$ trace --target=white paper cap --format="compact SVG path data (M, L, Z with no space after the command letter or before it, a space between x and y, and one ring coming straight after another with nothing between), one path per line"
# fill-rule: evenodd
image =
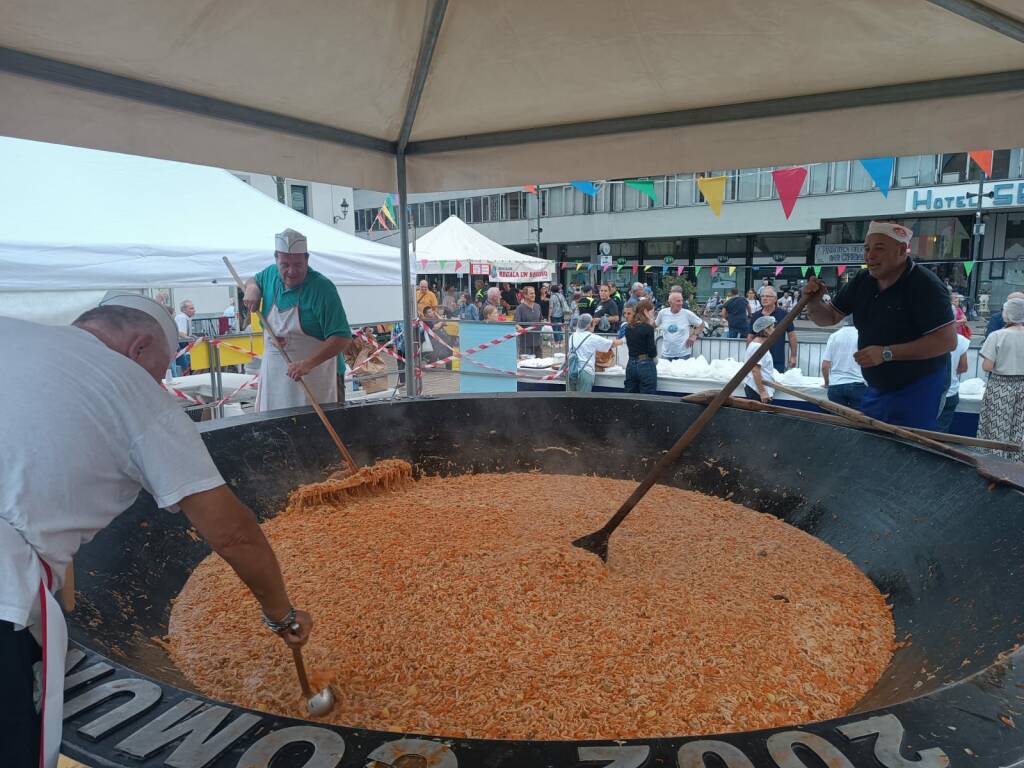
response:
M280 233L275 236L275 251L280 253L293 254L308 254L307 238L302 234L294 230L289 228Z
M912 239L914 233L909 229L901 225L889 222L875 221L871 221L867 233L868 236L875 234L883 234L905 245L909 245Z
M176 352L178 343L178 331L174 321L164 306L152 299L136 294L125 294L111 297L102 301L99 306L123 306L143 312L156 320L166 336L168 347L168 354L172 355Z

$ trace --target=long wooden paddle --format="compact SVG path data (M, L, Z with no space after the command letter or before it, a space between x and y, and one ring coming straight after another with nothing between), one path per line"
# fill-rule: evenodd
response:
M598 555L603 561L607 561L609 537L625 519L636 505L701 432L747 375L778 340L782 338L812 298L810 294L804 294L739 370L710 402L699 416L680 437L673 446L655 465L639 484L637 488L603 527L571 542L576 546Z

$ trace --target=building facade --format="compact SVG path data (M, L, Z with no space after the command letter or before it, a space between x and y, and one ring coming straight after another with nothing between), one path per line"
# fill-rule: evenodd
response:
M989 296L989 305L999 306L1009 291L1024 290L1024 149L996 150L991 181L985 183L983 202L984 233L977 264L973 266L973 229L980 171L963 153L901 157L895 162L889 195L883 196L858 161L812 164L792 215L786 219L772 181L771 168L724 170L653 177L656 201L622 181L599 182L596 198L567 185L542 186L536 195L518 187L409 196L415 238L451 215L457 215L500 244L555 262L562 282L613 282L623 286L638 279L655 285L683 275L696 284L699 299L735 286L742 291L759 283L762 276L793 283L811 268L820 267L820 276L832 286L859 267L866 225L873 217L899 221L913 229L912 255L969 296ZM359 235L398 245L397 233L384 229L374 220L387 195L355 189L354 231ZM726 197L720 217L714 216L695 183L700 176L727 176ZM538 201L541 234L537 243Z

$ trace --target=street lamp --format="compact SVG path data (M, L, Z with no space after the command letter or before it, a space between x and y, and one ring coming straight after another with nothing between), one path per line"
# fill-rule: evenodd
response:
M333 222L336 224L346 219L349 209L349 205L348 200L344 198L339 205L341 213L333 216Z

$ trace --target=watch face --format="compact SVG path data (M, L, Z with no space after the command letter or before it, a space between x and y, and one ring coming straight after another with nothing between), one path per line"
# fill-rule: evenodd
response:
M882 352L882 360L888 362L892 360L893 356L892 350L888 348L884 348Z

